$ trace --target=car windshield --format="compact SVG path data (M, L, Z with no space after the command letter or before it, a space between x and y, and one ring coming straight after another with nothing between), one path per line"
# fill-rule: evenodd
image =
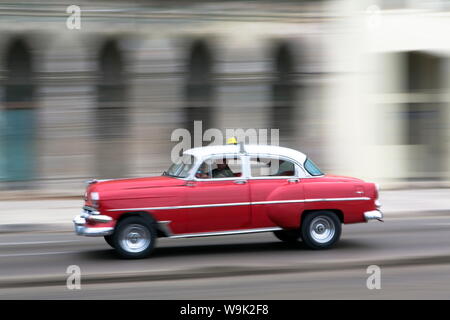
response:
M310 175L315 176L320 176L325 174L318 168L316 164L309 159L306 159L305 164L304 162L304 167Z
M163 172L163 175L168 176L183 178L187 177L189 173L195 162L194 156L190 155L184 155L180 160L175 163L172 164L168 170Z

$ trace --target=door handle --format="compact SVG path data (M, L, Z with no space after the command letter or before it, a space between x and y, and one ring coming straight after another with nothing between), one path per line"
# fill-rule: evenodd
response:
M287 180L289 181L287 182L292 183L298 183L299 181L299 179L297 178L292 178Z
M245 180L235 180L234 183L237 184L245 184L248 182Z

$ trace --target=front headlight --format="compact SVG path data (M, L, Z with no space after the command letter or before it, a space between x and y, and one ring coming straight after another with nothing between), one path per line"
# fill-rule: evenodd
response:
M98 208L99 204L100 196L99 198L99 193L97 192L91 192L90 194L91 202L93 207Z

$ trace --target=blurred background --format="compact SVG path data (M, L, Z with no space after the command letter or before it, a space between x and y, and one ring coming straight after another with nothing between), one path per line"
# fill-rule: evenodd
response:
M194 120L203 120L203 131L209 128L280 128L280 145L295 148L307 154L327 173L357 176L380 183L383 188L437 187L450 186L450 42L445 40L450 26L450 3L446 1L389 0L295 1L149 1L77 1L81 11L80 29L67 29L67 7L75 3L63 1L0 2L0 188L3 194L13 191L78 194L84 191L83 181L90 178L112 178L158 175L170 165L170 151L178 143L171 141L171 132L177 128L192 129Z
M85 298L220 299L379 298L450 298L448 287L450 279L450 75L450 0L302 0L194 1L190 0L32 1L0 1L0 299L29 298ZM279 139L272 140L269 130L266 143L276 143L305 152L325 173L353 176L379 183L386 222L344 226L344 235L336 249L318 252L281 243L270 233L201 239L158 239L158 248L150 260L120 261L103 239L75 236L71 219L81 211L86 180L94 178L117 178L159 175L171 165L171 150L181 141L171 141L173 130L184 128L193 131L194 121L202 121L203 132L210 128L227 129L279 129ZM83 275L83 291L70 291L65 287L67 265L80 265ZM367 265L380 265L383 269L382 290L367 290ZM79 30L73 13L66 12L74 4L81 9ZM178 281L170 281L175 273Z

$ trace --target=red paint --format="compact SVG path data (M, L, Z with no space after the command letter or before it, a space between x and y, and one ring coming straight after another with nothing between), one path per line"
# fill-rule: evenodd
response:
M295 228L300 226L302 214L306 211L331 210L342 213L344 223L365 222L363 212L376 209L375 202L378 196L375 185L355 178L327 175L322 177L308 178L301 178L296 182L289 182L287 178L261 179L248 179L245 184L236 184L233 180L189 181L165 176L146 178L115 180L93 183L88 188L88 194L95 192L100 193L99 210L101 214L110 216L115 220L107 224L103 223L92 224L90 227L114 226L117 220L123 216L134 212L131 208L147 208L238 203L251 203L269 201L305 200L305 202L211 207L205 208L177 208L161 210L144 209L140 210L153 216L156 221L171 221L170 228L176 234L272 227ZM335 198L356 198L367 197L371 200L343 201L324 201L308 202L313 200ZM89 198L85 205L93 205ZM112 209L123 209L119 211L108 211Z

